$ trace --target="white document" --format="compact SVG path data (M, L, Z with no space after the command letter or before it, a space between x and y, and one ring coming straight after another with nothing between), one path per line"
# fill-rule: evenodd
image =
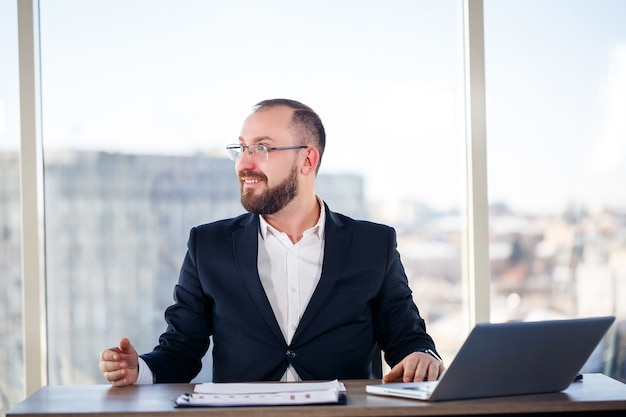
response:
M345 391L345 385L337 380L324 382L272 383L207 383L197 384L194 388L194 392L180 395L175 401L176 407L211 406L241 406L318 404L339 403L340 393Z

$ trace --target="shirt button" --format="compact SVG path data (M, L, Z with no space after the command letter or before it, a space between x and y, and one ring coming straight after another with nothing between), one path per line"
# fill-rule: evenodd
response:
M287 350L286 352L286 356L291 359L295 358L297 356L295 352L291 350Z

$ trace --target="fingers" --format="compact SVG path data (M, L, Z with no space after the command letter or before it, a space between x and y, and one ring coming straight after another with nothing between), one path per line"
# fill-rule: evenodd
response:
M402 363L399 363L391 369L390 372L383 376L383 381L386 382L392 382L400 379L403 375L403 368Z
M406 368L403 377L403 381L408 382L431 381L437 380L444 367L439 360L431 357L420 360L417 364L413 372L410 368Z
M124 368L122 368L112 371L102 371L103 375L110 384L114 386L123 386L132 384L132 383L128 375L128 369Z
M115 386L122 386L132 384L136 382L138 373L137 362L137 354L133 346L127 338L123 338L120 342L119 347L112 348L103 350L100 355L99 369L108 382Z
M438 379L443 372L445 368L440 361L428 354L416 352L405 357L402 361L392 368L390 372L383 378L384 382L390 382L400 380L405 382L433 381Z
M124 380L128 374L128 364L125 360L120 360L119 352L114 349L108 349L101 352L99 364L99 369L107 381L114 385L124 385L128 382Z
M134 349L128 338L122 338L120 341L119 348L121 352L125 353L129 353Z

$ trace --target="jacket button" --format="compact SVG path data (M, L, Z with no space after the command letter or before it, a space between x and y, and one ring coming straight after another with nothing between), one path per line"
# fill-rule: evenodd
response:
M297 356L295 352L291 350L287 350L286 352L286 356L291 359L295 358Z

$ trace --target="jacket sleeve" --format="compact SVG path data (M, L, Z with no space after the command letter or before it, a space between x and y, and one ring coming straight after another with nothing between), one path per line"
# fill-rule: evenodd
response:
M393 367L409 354L418 351L429 349L435 351L435 344L426 330L426 326L413 299L406 275L397 247L396 234L394 228L389 228L386 244L387 252L385 274L381 287L374 304L374 324L378 344L385 353L385 359L388 364Z
M204 295L201 287L197 268L195 248L196 228L190 231L188 249L181 270L178 282L174 290L174 303L165 310L165 318L167 325L166 331L159 337L159 343L152 352L141 355L152 371L156 383L168 383L189 382L198 374L202 366L201 360L208 350L209 344L209 337L212 332L211 325L212 301Z

